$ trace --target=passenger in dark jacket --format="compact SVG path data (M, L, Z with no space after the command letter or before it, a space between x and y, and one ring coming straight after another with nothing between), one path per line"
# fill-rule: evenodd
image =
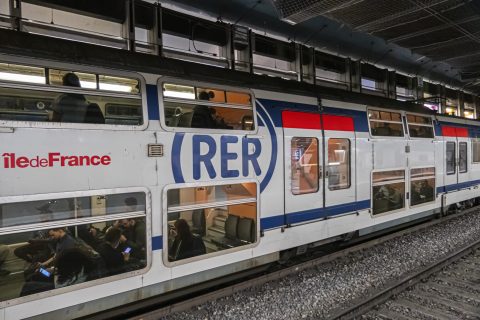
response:
M127 271L127 264L131 255L128 253L118 251L117 249L119 245L122 234L121 230L116 228L110 228L105 235L105 242L98 246L98 251L105 263L106 268L109 276L114 275Z
M195 256L205 254L206 252L206 248L201 238L195 236L191 233L190 228L187 222L183 219L178 219L175 223L175 238L169 250L169 259L172 261L184 259Z
M53 115L52 120L56 122L83 123L85 122L86 115L89 103L86 99L82 94L72 93L63 93L54 101L53 108ZM71 72L64 75L62 79L63 85L66 86L81 88L80 81L77 75Z

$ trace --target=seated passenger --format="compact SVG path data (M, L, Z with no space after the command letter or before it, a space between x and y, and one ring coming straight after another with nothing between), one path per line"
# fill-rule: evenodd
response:
M44 261L50 258L52 254L52 248L53 242L48 235L48 231L41 230L35 232L30 240L28 240L28 244L23 245L18 247L14 250L14 255L21 259L26 261L30 263L35 262Z
M89 104L85 98L82 94L72 93L63 93L54 101L53 106L53 114L52 121L59 122L80 123L84 123L87 111ZM80 81L77 75L73 73L68 73L63 76L62 81L64 86L67 86L81 88Z
M206 248L201 238L195 236L191 233L190 228L187 222L183 219L177 219L174 225L176 230L172 230L172 235L174 236L174 240L169 250L169 259L172 261L184 259L204 254L206 253Z
M131 255L136 258L140 260L144 260L146 256L146 227L145 223L143 219L123 219L119 221L116 225L121 226L123 233L122 235L123 237L121 241L123 243L122 247L130 247L132 250ZM137 207L137 199L133 197L125 198L125 204L128 208L128 210L133 212L138 210Z
M117 250L119 246L122 233L120 229L114 228L110 228L107 232L105 236L105 242L98 247L98 251L105 263L108 275L114 275L122 273L126 271L126 264L129 260L131 254L127 252L121 252Z
M434 194L433 192L433 188L429 186L428 182L424 180L414 182L412 193L412 203L413 205L418 204L425 202L432 201L433 199Z
M94 103L89 103L87 109L85 116L85 123L90 123L103 124L105 123L105 119L103 114L98 104Z
M389 210L394 210L398 209L403 208L403 197L397 189L390 186L387 186L389 193L388 199L389 201Z
M4 263L6 260L10 252L10 250L8 246L6 245L0 244L0 276L5 276L11 273L9 271L2 268Z
M67 249L60 254L57 260L56 267L56 273L54 277L55 282L55 288L59 288L87 281L89 264L91 263L86 255L82 251L80 248L70 248L72 249Z
M66 250L75 248L75 239L66 232L68 231L64 228L56 228L54 229L49 229L48 233L51 239L55 241L55 247L54 254L51 258L39 264L40 267L48 268L48 271L53 273L53 267L56 266L57 261L58 257Z

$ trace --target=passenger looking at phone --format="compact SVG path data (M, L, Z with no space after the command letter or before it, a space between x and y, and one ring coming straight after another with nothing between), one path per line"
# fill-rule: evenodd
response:
M118 250L120 242L122 235L122 231L117 228L110 228L105 235L105 242L101 244L98 248L98 252L105 262L105 266L109 275L115 275L126 271L127 264L130 259L130 247L125 248L122 252Z
M119 241L123 244L119 247L123 248L130 247L132 251L131 255L137 259L141 260L145 260L146 247L146 227L145 223L143 219L122 219L116 223L116 227L118 227L123 230L121 240ZM129 212L133 212L137 211L137 199L133 197L125 198L125 204Z
M39 264L39 267L46 268L49 272L53 272L53 268L56 264L58 257L66 250L75 248L75 239L68 234L65 228L56 228L48 230L48 234L51 239L55 241L55 250L53 256L47 260Z

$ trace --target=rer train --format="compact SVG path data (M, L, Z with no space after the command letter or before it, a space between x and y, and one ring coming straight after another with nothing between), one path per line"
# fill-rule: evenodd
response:
M324 99L320 103L313 93L304 95L272 90L226 85L221 80L208 82L196 81L193 76L175 77L13 56L1 55L0 63L0 320L27 318L62 319L83 316L279 260L283 252L300 252L306 248L353 235L364 235L428 216L439 214L458 204L474 205L480 181L480 127L477 121L411 111L392 107Z

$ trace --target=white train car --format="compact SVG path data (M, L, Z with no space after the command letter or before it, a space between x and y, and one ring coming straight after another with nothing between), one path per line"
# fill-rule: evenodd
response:
M460 203L468 205L476 198L480 177L479 125L475 121L410 112L403 110L323 99L321 109L316 98L244 87L200 82L190 78L171 78L156 74L144 74L11 56L0 56L0 252L0 320L30 318L64 319L83 316L278 260L282 251L321 244L354 234L362 235L441 212ZM124 259L114 266L106 251L111 249ZM113 229L121 230L122 238L118 241L111 237ZM187 222L187 232L179 221Z

